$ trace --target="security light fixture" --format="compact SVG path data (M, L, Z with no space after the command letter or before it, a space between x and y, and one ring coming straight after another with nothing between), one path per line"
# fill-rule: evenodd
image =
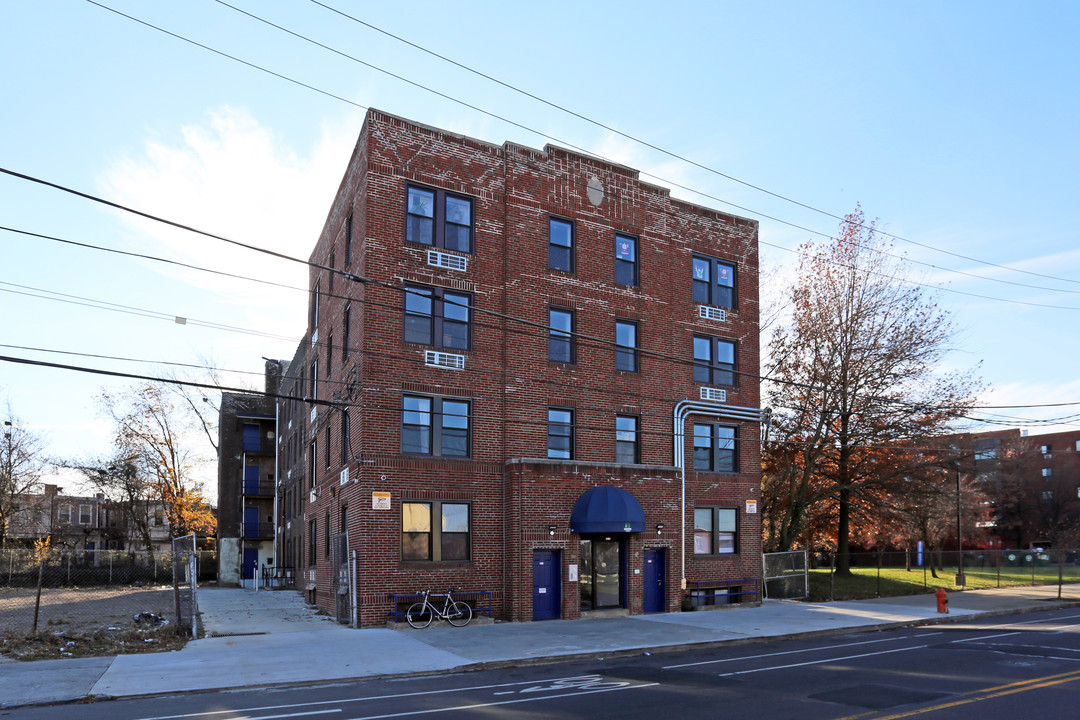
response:
M661 535L664 528L664 524L660 523L656 525L656 531L658 535Z
M556 529L556 525L549 525L548 528L549 534L550 536L554 536Z

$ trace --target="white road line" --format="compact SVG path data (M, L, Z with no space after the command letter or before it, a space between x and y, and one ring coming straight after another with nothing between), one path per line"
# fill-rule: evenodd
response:
M561 698L581 696L600 693L637 689L659 685L659 683L646 683L642 684L595 690L591 690L553 695L536 696L503 701L465 705L441 708L433 708L395 713L354 717L349 720L380 720L391 718L433 714L437 713L479 709L531 702L538 702Z
M329 709L296 713L258 716L238 716L229 720L274 720L284 718L288 718L317 715L323 714L340 713L344 711L339 708Z
M1013 632L996 634L956 640L950 641L950 644L967 643L975 643L978 641L996 638L1013 636L1021 634L1020 630Z
M739 657L713 660L666 666L662 666L663 670L705 665L732 662L743 660L756 659L819 651L827 651L832 649L857 646L887 642L897 642L914 638L905 636L896 638L888 638L818 647Z
M775 666L720 674L719 677L725 677L774 670L786 669L796 667L827 663L860 658L908 651L918 649L925 649L928 645L922 645L888 650L873 653L869 653L833 658L810 661L779 666Z
M196 718L255 712L353 703L464 692L523 686L534 686L541 683L557 683L578 680L588 677L600 678L600 675L591 676L573 676L543 680L536 680L424 691L332 700L230 709L171 715L146 717L138 720L181 720L185 718Z

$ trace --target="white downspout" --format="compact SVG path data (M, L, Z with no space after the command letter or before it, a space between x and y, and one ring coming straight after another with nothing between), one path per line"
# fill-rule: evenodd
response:
M702 415L710 417L761 422L765 411L755 408L734 406L691 400L683 400L675 405L673 412L674 436L673 434L675 467L679 468L681 485L680 556L681 590L686 590L686 485L685 440L685 422L692 415Z

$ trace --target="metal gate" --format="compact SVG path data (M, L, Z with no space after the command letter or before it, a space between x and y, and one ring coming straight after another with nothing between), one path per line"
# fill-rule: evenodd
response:
M173 580L176 620L178 630L190 628L191 638L198 639L198 607L197 539L195 534L172 539Z
M764 598L805 598L809 595L807 551L763 553L763 576Z
M336 619L338 623L347 624L351 622L351 604L350 567L348 553L347 533L341 533L331 537L331 553L332 567L334 568L332 590L335 597Z

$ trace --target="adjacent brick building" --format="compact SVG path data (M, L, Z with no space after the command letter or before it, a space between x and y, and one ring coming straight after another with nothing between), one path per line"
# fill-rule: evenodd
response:
M265 367L265 395L234 393L223 393L219 415L218 510L218 579L221 584L253 587L263 577L275 569L276 500L277 496L277 394L286 365L281 361L267 360Z
M991 520L986 527L991 546L998 548L1025 549L1030 548L1074 548L1080 544L1080 430L1031 435L1016 429L955 436L959 444L970 456L961 461L961 470L976 480L978 488L990 499L993 511Z
M306 548L284 549L286 563L298 562L309 597L342 620L371 625L386 623L390 596L424 588L490 592L495 617L513 621L579 617L582 612L653 612L679 609L685 583L701 603L748 597L760 577L759 456L758 228L756 222L672 198L667 189L643 182L637 171L564 149L491 144L371 110L311 258L310 321L298 374L310 401L288 415L306 446L306 493L291 504L303 506Z

